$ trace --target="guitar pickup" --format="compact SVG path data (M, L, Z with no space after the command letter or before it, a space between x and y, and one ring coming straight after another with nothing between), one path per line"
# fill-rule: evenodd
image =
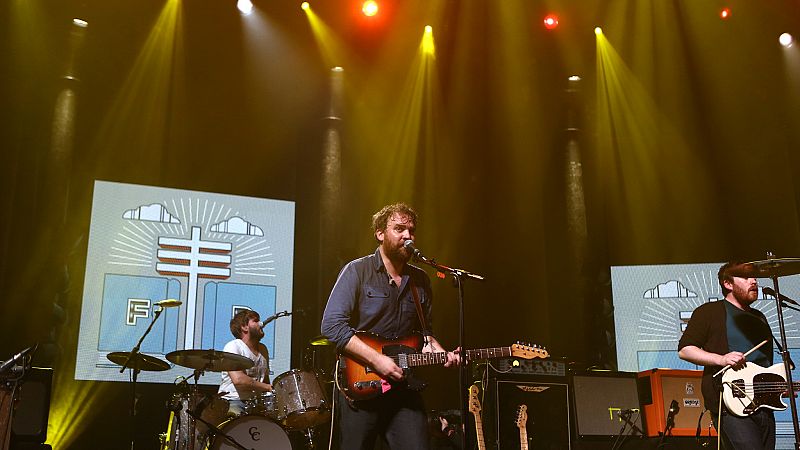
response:
M368 381L356 382L353 384L356 389L360 390L367 389L378 388L382 385L380 380L371 380L373 381Z

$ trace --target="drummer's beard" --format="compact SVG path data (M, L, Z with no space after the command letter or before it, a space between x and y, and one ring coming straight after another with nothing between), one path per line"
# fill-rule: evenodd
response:
M250 330L251 337L257 342L261 340L264 336L265 335L263 330L260 326L256 325L257 326L252 326Z

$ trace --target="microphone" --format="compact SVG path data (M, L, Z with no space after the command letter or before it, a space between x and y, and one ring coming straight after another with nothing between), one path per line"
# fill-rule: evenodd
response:
M36 347L36 344L23 350L14 356L10 359L0 364L0 374L4 373L17 363L19 360Z
M176 307L180 306L182 303L182 301L175 299L166 299L154 303L154 306L159 306L163 308Z
M762 287L762 292L766 295L770 295L774 297L778 297L782 301L793 305L800 306L800 303L782 294L778 294L774 289L767 286Z
M284 311L275 314L260 322L259 323L260 328L263 329L266 325L275 320L281 317L288 316L292 314L292 312Z
M409 240L405 241L404 246L408 251L412 253L412 255L415 259L419 259L424 260L425 258L420 250L415 247L414 245L414 241L412 240Z

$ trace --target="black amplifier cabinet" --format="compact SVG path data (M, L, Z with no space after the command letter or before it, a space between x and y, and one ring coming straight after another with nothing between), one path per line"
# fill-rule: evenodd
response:
M641 437L643 433L643 415L641 411L636 373L603 371L594 371L574 374L572 378L576 432L579 437L610 437L618 435L624 425L626 435Z
M570 388L566 377L560 376L512 374L496 374L497 376L488 379L483 407L483 417L485 441L487 449L509 450L518 450L521 446L520 425L524 425L528 440L528 449L567 450L571 449L570 422ZM518 424L517 411L521 404L527 406L527 419L524 424Z

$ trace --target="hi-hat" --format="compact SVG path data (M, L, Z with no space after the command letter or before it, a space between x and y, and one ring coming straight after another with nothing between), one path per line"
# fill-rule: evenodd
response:
M253 367L254 363L251 359L237 354L221 351L217 351L212 349L206 350L190 350L174 351L166 355L167 360L181 366L198 370L219 372L224 371L236 371L245 370Z
M309 340L309 345L316 346L324 346L335 345L335 343L329 340L323 335L320 335L313 338Z
M116 364L121 366L125 366L140 371L164 371L169 369L170 367L168 363L158 358L140 353L136 353L132 354L128 352L114 352L107 354L107 359ZM129 360L129 355L131 356Z
M800 274L800 258L778 258L765 260L748 262L730 268L728 272L734 276L746 278L764 278L779 277L791 275Z

